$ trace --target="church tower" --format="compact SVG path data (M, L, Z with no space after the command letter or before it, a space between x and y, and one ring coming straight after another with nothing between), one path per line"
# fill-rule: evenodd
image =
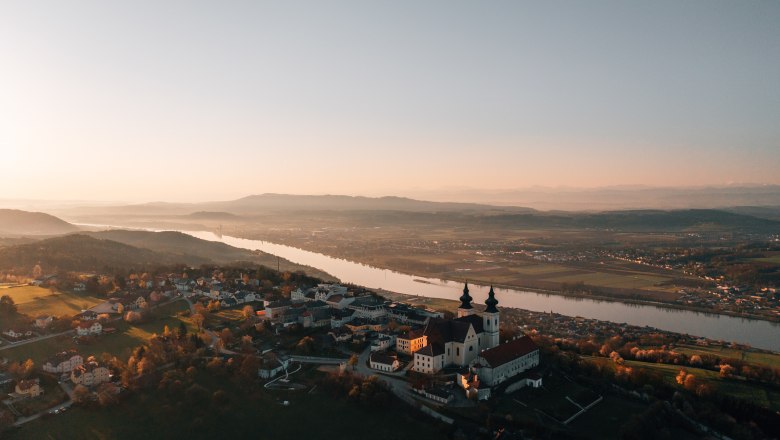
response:
M482 349L492 348L499 345L499 312L497 308L498 301L496 300L494 291L492 285L485 303L487 307L483 315L483 326L486 342L485 347L479 347Z
M469 293L468 285L466 281L463 291L463 295L459 299L461 303L457 310L457 316L458 318L474 314L474 310L471 304L472 298Z

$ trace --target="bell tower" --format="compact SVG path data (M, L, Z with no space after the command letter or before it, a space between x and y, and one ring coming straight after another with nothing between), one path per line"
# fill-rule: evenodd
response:
M458 318L474 314L474 310L471 304L472 298L469 293L468 285L466 281L463 291L463 295L459 299L461 303L457 310L457 316Z
M486 343L484 347L480 347L480 349L487 348L492 348L499 345L499 312L497 308L498 301L496 300L494 291L492 285L485 303L487 307L483 315L483 325Z

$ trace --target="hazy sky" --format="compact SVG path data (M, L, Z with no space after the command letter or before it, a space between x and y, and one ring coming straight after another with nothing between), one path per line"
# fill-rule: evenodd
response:
M392 194L451 187L512 188L533 186L696 185L736 182L780 183L780 2L774 1L470 1L281 1L272 3L229 1L4 1L0 5L0 198L147 200L212 200L265 192L303 193Z

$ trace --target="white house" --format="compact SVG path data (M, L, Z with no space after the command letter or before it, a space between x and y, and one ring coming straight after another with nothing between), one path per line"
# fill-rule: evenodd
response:
M72 350L70 351L66 351L60 352L52 356L44 363L42 368L45 372L52 373L69 373L75 368L82 365L84 362L82 356Z
M492 387L502 383L507 380L539 365L539 347L527 336L523 336L480 353L473 366L482 382ZM534 377L529 385L534 386L541 386L541 378Z
M77 335L79 336L98 335L102 333L102 326L99 322L95 321L88 322L80 322L76 329Z
M389 355L385 352L374 352L370 354L370 368L380 371L388 372L392 372L398 369L400 365L398 360L396 356Z
M262 355L262 364L258 371L258 376L264 379L270 379L283 372L289 367L291 360L288 356L276 355L270 353Z
M37 317L36 317L34 325L39 328L44 329L48 327L52 322L53 321L53 317L49 315L41 315Z

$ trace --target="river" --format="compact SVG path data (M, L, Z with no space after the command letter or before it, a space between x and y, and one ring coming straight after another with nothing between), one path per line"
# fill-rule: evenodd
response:
M565 315L577 316L640 326L650 326L670 331L749 344L755 347L780 351L780 324L765 321L646 305L642 305L559 296L513 289L495 289L499 306L524 309L541 312L551 311ZM311 266L327 272L345 282L372 288L428 297L456 299L461 295L462 283L409 275L378 268L288 246L263 241L216 235L211 232L179 231L201 239L221 242L235 247L261 251L281 257L296 263ZM488 286L470 285L471 296L480 303L486 299Z

